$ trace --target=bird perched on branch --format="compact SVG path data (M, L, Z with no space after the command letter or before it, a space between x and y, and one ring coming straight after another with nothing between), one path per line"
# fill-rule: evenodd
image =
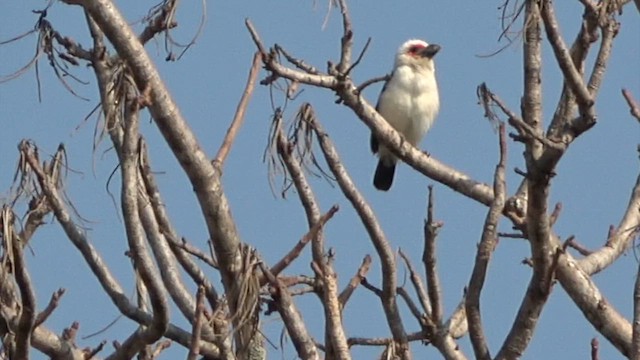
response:
M434 56L439 52L441 46L434 44L429 44L424 41L414 39L406 42L400 47L396 55L394 68L390 78L385 84L379 97L376 109L394 129L400 133L406 141L410 142L413 146L417 146L432 125L439 111L439 98L435 72ZM385 191L389 190L392 184L398 158L375 137L372 132L370 144L372 152L378 154L379 160L375 173L373 182L376 189Z

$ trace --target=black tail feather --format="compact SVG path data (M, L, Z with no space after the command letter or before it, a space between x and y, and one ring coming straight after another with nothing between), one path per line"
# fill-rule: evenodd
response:
M387 164L381 160L380 160L377 165L374 177L373 184L378 190L385 191L389 190L393 182L396 164L395 163Z

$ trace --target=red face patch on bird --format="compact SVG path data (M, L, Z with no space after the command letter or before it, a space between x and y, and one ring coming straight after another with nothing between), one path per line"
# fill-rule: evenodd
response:
M410 46L407 52L408 54L413 56L417 56L420 51L426 47L422 44L418 44Z

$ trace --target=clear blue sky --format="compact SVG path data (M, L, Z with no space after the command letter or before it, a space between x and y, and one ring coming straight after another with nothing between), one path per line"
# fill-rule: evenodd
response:
M497 157L496 135L476 101L476 86L484 82L517 112L522 91L521 46L519 40L496 56L485 58L476 56L494 52L505 43L499 43L501 2L368 2L350 1L357 53L371 36L370 50L352 75L359 82L389 72L397 46L409 38L420 38L443 47L436 59L442 106L439 118L421 145L436 158L483 182L490 182ZM341 22L338 9L333 9L323 29L328 1L223 1L207 3L207 23L197 43L179 62L165 63L162 41L148 43L147 48L203 147L213 157L236 108L255 48L245 28L244 19L251 18L267 46L276 42L292 53L321 69L338 57ZM133 293L131 269L125 253L124 230L105 186L117 160L106 138L92 151L96 116L83 120L99 100L92 71L84 66L72 70L90 85L74 85L75 91L91 100L87 102L68 94L42 58L40 68L43 99L39 104L33 68L16 80L0 85L0 195L10 186L17 159L16 145L22 138L34 139L43 158L64 142L72 170L67 179L67 194L85 220L91 239L124 287ZM551 198L565 205L555 230L564 238L572 234L587 247L596 248L605 243L608 226L619 222L638 174L638 125L630 116L619 89L626 86L640 100L640 16L632 4L620 18L622 25L597 103L598 124L574 143L558 167ZM243 240L256 246L268 263L273 263L306 232L304 214L293 191L286 200L272 196L262 155L267 140L271 111L268 88L258 86L224 172L224 185ZM347 108L336 104L330 91L307 88L287 109L285 119L291 119L300 103L310 101L336 145L356 185L370 201L391 243L409 253L415 265L420 265L427 185L434 182L401 165L391 192L377 192L370 183L376 161L369 151L369 131ZM80 321L82 337L103 327L119 315L57 223L53 222L40 230L30 244L34 252L27 259L37 291L38 308L45 306L52 292L61 286L68 290L59 307L46 325L59 333L73 321ZM438 257L447 316L455 308L469 279L486 209L441 185L435 184L436 218L445 222L438 241ZM499 349L516 313L530 277L530 269L520 263L530 252L525 241L502 239L496 251L481 300L487 336L493 355ZM524 359L588 359L592 336L601 339L601 359L614 359L622 356L593 329L559 286L555 286ZM190 186L152 121L146 116L141 128L152 150L152 162L169 211L179 232L199 247L206 247L207 233ZM341 209L326 227L326 244L334 248L341 287L353 275L365 254L376 254L358 218L338 189L319 179L311 180L324 212L337 203ZM346 335L364 337L390 336L378 300L361 287L345 309ZM608 270L594 278L610 302L629 319L637 262L632 250ZM30 10L44 7L44 1L5 2L0 13L0 42L30 29L38 18ZM56 29L89 47L88 34L80 8L57 3L49 10L48 18ZM0 48L0 76L8 75L30 60L37 40L33 36ZM544 48L544 110L547 121L553 112L561 87L561 78L548 44ZM200 2L181 2L174 37L186 43L196 30L202 8ZM582 11L578 0L556 3L563 34L572 42L579 27ZM316 338L323 341L319 301L309 296L296 299ZM133 329L129 320L121 319L114 327L92 339L79 341L80 346L96 346L102 339L121 340ZM520 180L511 170L523 166L521 144L509 142L509 193L513 193ZM142 17L154 2L119 2L131 22ZM265 317L265 331L273 342L278 344L281 321ZM286 273L311 274L308 251ZM382 349L354 349L354 358L371 358ZM379 285L379 262L375 257L368 280ZM414 343L416 359L433 353L434 349ZM407 332L419 329L402 304ZM367 89L365 96L374 103L380 88L380 83ZM467 336L458 342L467 355L473 357ZM112 192L119 192L119 174L110 186ZM178 357L177 345L164 358ZM287 346L285 358L293 358L293 350ZM186 326L175 310L173 320ZM503 222L500 231L510 231L509 223Z

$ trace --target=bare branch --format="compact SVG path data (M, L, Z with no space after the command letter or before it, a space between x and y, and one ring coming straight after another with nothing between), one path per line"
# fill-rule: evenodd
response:
M260 263L259 265L267 279L273 290L272 296L277 309L281 316L284 324L300 358L312 360L319 358L315 344L308 333L301 315L296 308L290 295L287 289L278 278L274 276L264 264Z
M81 228L74 223L60 196L54 183L42 168L37 157L37 151L27 142L22 142L18 147L35 174L42 191L46 196L58 221L68 237L81 254L107 294L122 314L141 324L151 325L153 320L152 316L146 312L139 309L129 301L128 297L111 273L97 250L90 244ZM177 326L170 324L164 335L188 348L190 341L190 334ZM205 343L202 348L202 354L213 357L219 355L219 350L210 343Z
M591 341L590 346L591 344L591 360L599 360L599 341L594 337Z
M249 31L254 42L261 53L263 62L265 66L266 70L273 72L275 75L283 77L299 83L307 84L325 88L334 89L338 83L337 79L333 76L321 74L312 74L305 72L296 71L288 68L279 63L273 54L266 52L265 48L261 41L256 29L250 21L251 20L246 19L245 23Z
M555 15L552 2L549 0L544 0L541 6L542 19L544 23L547 36L554 52L559 66L563 73L564 77L571 89L573 93L577 95L577 100L579 105L582 109L586 109L592 106L594 102L590 93L581 75L574 65L568 49L560 34L560 30Z
M443 311L442 298L442 291L439 276L437 271L436 250L436 240L438 231L442 225L434 220L434 205L433 186L428 186L428 197L427 218L424 223L423 233L424 235L424 248L422 258L424 264L428 290L429 300L432 310L431 319L438 327L442 326Z
M579 261L580 268L586 273L591 275L601 271L610 265L624 253L628 248L640 229L640 213L638 210L640 207L640 175L639 175L633 188L631 194L626 210L618 226L608 237L606 245Z
M600 45L587 86L592 97L596 96L600 88L611 53L614 38L617 34L619 30L619 24L612 15L616 10L607 10L606 19L603 25L601 25L602 38ZM606 8L605 4L602 9Z
M203 324L205 320L205 305L204 301L205 297L204 289L201 285L197 290L196 299L196 305L194 319L192 329L192 339L187 358L187 360L196 360L196 359L200 352L199 350L200 346L200 338Z
M301 59L296 58L279 45L274 43L274 49L278 52L282 54L287 60L299 69L308 73L316 75L320 73L316 68L308 64Z
M622 93L630 109L630 112L633 117L640 122L640 107L636 101L634 99L632 94L629 90L625 89L622 89Z
M355 90L356 94L361 94L364 89L373 84L379 82L383 81L387 81L391 78L391 74L387 74L383 76L379 76L368 80L359 85Z
M264 58L269 55L268 51L266 51L266 49L263 44L257 31L250 20L247 17L245 20L245 24L250 33L251 37L258 49L258 50L263 57L263 62L264 62L268 61Z
M634 297L633 306L633 318L632 339L630 359L635 360L640 359L640 266L639 268L636 277L633 296Z
M138 113L137 100L133 99L131 103L127 104L128 112L125 117L123 145L121 157L122 185L121 201L125 227L131 255L135 267L148 291L153 313L153 322L149 328L136 330L121 346L114 356L132 357L146 345L152 344L161 338L166 331L169 319L167 298L162 281L144 243L145 236L143 227L140 221L140 215L138 203L140 180L137 161L139 154Z
M60 299L65 293L65 289L61 288L52 294L50 301L45 309L37 315L33 327L35 328L43 324L58 306Z
M382 304L387 320L388 325L395 339L402 348L401 354L409 351L405 332L395 298L397 284L395 258L392 250L381 228L373 211L366 200L354 185L340 160L337 152L327 133L323 129L317 119L311 118L307 120L318 138L324 156L342 191L349 200L361 219L380 258L383 276L382 283Z
M348 284L343 291L339 294L339 299L341 306L342 311L352 294L365 277L369 270L371 263L372 259L370 255L366 255L363 260L355 275L351 279Z
M566 147L561 143L555 142L546 137L524 121L507 107L504 103L498 96L491 92L485 83L483 83L478 87L478 91L485 110L485 117L486 117L492 120L499 121L490 108L492 102L496 104L508 118L508 121L510 125L517 129L520 136L524 138L532 138L537 140L545 146L554 149L561 150Z
M480 242L477 251L473 271L470 279L466 296L466 312L471 342L473 346L476 359L489 360L491 357L483 327L480 310L480 296L485 280L487 271L491 256L497 245L497 230L502 211L505 205L506 193L506 187L505 172L507 157L507 151L505 129L504 124L500 124L499 131L499 146L500 152L499 161L494 173L494 190L495 198L489 209L486 217Z
M391 344L395 341L391 338L365 338L353 337L348 339L348 343L350 347L355 345L366 346L386 346ZM419 331L420 332L411 333L407 335L408 340L412 342L415 341L423 341L428 340L423 332Z
M179 276L174 258L166 248L167 242L173 254L187 274L198 284L204 287L206 296L212 308L216 308L219 296L204 272L184 252L194 253L209 264L217 268L217 263L213 263L212 259L199 250L192 249L184 240L179 240L176 231L170 221L149 163L148 148L141 140L140 171L146 194L140 194L140 202L151 205L150 207L142 206L142 218L146 223L145 227L150 236L156 239L150 242L159 262L165 264L160 268L164 271L162 274L167 283L176 285L169 288L170 294L179 307L181 311L189 320L193 322L193 310L196 305ZM209 331L205 331L205 335L209 335ZM117 149L119 146L114 142Z
M341 39L341 48L340 59L339 63L336 68L339 74L344 75L348 75L348 70L351 66L351 59L353 43L353 33L350 16L346 2L346 0L337 0L341 11L343 23L343 35Z
M423 310L426 315L431 316L432 312L431 304L429 298L428 294L423 281L411 262L409 258L408 258L400 248L399 254L405 263L405 266L408 268L411 282L417 294Z
M631 352L632 332L632 326L615 308L604 296L600 291L587 272L583 271L577 261L572 258L567 252L564 255L559 257L556 272L556 277L564 289L581 311L589 322L613 345L625 356L630 356Z
M414 301L403 287L398 287L397 292L404 301L409 309L414 318L417 320L419 325L423 326L423 319L425 315L420 310L416 305Z
M288 141L279 122L276 130L276 143L277 151L283 161L297 191L301 203L305 211L308 226L311 230L320 220L321 214L320 209L312 189L306 178L300 163L293 155L293 145ZM316 240L312 242L312 255L313 261L320 263L323 259L324 253L324 240L320 232L316 236Z
M562 203L556 203L556 204L553 211L550 216L549 223L550 221L550 225L552 228L555 224L561 212L562 208Z
M292 262L299 256L302 250L308 242L314 240L322 229L325 224L330 220L339 209L338 205L334 205L327 213L323 215L299 241L289 253L288 253L270 269L272 273L275 277L281 272Z
M565 242L563 247L569 247L575 249L580 255L584 256L588 256L592 254L593 252L585 247L581 244L575 239L575 236L571 235Z
M84 351L85 353L84 358L85 360L89 360L96 356L100 351L102 351L107 342L106 340L103 340L98 346L93 349L88 348L90 349Z
M505 358L514 358L520 356L529 344L543 308L551 289L551 284L546 282L551 265L551 255L552 251L550 226L547 214L547 205L549 190L550 173L551 169L543 168L540 158L543 153L542 146L536 142L530 142L526 144L525 157L527 168L527 179L528 193L526 227L527 235L530 242L534 270L525 295L513 324L509 333L496 357L500 359ZM537 2L527 1L525 5L525 15L524 68L525 77L522 109L524 121L541 134L543 125L541 64L542 60L542 51L540 9Z
M347 360L351 359L344 329L342 322L342 310L338 295L337 275L328 260L319 265L320 275L322 279L323 287L322 295L325 321L325 353L328 358Z
M213 241L224 285L233 298L232 290L238 275L235 270L240 268L239 236L225 195L220 182L220 175L209 161L168 90L140 41L131 41L136 37L128 23L110 0L85 1L77 0L68 0L68 3L81 5L90 15L113 45L118 54L126 63L130 69L139 91L149 95L148 108L158 128L190 180L206 221L210 237Z
M462 337L468 333L468 321L466 311L466 295L464 295L457 307L454 310L450 317L444 325L453 339L458 339Z
M24 257L22 245L17 238L13 238L11 242L8 246L12 246L15 277L16 282L20 291L21 307L21 312L17 328L15 334L15 353L13 354L16 359L23 359L28 360L31 340L31 333L34 327L36 316L36 302L34 290Z
M231 147L244 120L245 112L254 89L256 79L260 69L261 61L260 53L256 52L253 57L252 65L250 69L246 86L236 110L232 123L228 129L222 144L219 149L214 161L215 161L220 168L222 168L229 153Z

